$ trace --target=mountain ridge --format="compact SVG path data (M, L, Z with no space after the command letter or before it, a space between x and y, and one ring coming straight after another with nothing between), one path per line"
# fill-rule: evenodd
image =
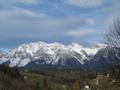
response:
M6 63L11 67L24 67L32 62L33 62L37 65L46 64L54 65L58 65L70 67L75 67L80 66L91 60L97 53L100 50L106 48L106 45L104 44L99 44L94 47L90 48L83 47L82 45L75 43L73 43L69 45L65 45L58 43L49 43L51 44L45 43L40 41L40 42L25 44L19 45L19 46L15 48L10 50L8 53L3 55L0 59L0 64L2 64Z

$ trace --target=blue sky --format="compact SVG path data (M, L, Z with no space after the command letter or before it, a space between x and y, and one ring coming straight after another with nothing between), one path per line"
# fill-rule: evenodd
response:
M49 43L55 42L59 42L64 44L68 44L74 42L81 44L85 46L89 46L93 45L97 43L101 43L103 40L103 35L109 28L112 24L114 20L114 18L118 17L120 14L120 0L0 0L0 49L13 48L20 44L34 42L41 41Z

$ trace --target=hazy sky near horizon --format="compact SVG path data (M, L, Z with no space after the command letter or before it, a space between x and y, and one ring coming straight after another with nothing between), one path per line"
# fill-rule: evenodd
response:
M10 48L16 47L17 45L25 43L41 41L49 43L56 42L67 44L74 42L87 46L90 46L97 43L101 43L103 40L103 35L109 28L112 23L114 18L120 16L120 0L0 0L0 47L1 49Z

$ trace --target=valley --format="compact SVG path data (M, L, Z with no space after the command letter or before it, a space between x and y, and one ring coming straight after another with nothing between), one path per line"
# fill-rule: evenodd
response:
M0 90L85 90L84 87L88 85L91 90L120 90L120 78L119 73L120 75L119 69L113 69L113 71L103 72L105 71L99 72L94 72L96 71L91 72L87 71L73 70L57 70L53 69L49 70L45 69L45 70L36 71L20 70L20 71L16 69L15 68L11 68L4 66L0 66L0 83L3 83L1 84L0 85ZM8 70L9 68L9 72ZM18 72L19 71L19 75ZM12 79L12 83L11 81Z

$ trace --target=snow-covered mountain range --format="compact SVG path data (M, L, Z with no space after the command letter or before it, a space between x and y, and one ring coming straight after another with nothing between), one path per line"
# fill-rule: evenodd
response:
M106 53L104 51L107 46L104 44L98 44L91 48L86 48L76 43L73 43L69 45L65 45L58 43L52 43L48 44L43 42L37 42L35 43L23 44L5 53L1 52L0 53L0 64L7 64L11 67L23 67L31 65L35 64L33 65L59 65L69 67L78 67L82 65L86 64L86 62L92 62L97 60L98 62L101 57L107 58L105 56Z

